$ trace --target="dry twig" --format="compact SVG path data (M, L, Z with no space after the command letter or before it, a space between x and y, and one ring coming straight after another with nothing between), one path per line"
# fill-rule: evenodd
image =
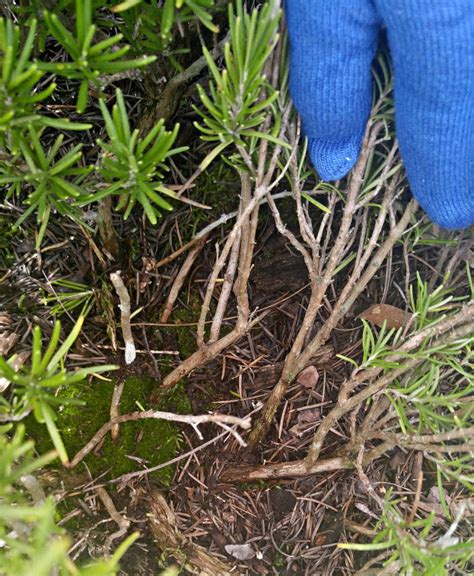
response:
M75 455L67 466L69 468L73 468L87 456L101 441L105 436L115 425L130 421L134 421L146 419L160 419L170 421L185 423L191 425L202 439L198 430L198 426L205 423L214 423L232 434L241 445L245 445L245 443L236 431L229 426L238 425L243 429L249 429L250 425L250 417L240 418L234 416L221 414L189 415L184 415L152 410L148 410L143 412L136 412L116 417L105 424L98 430L90 441Z
M120 301L119 305L121 312L121 326L125 347L125 360L126 364L130 364L136 359L136 350L130 324L130 316L131 312L130 305L130 296L119 271L110 274L110 279L119 297Z

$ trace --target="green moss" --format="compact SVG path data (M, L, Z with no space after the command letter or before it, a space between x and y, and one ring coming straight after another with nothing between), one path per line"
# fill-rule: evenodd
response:
M203 204L211 207L211 210L192 209L189 213L189 218L180 220L180 232L182 241L186 242L193 238L197 232L223 214L231 212L238 208L240 191L241 186L239 177L235 169L223 162L215 162L202 174L198 178L193 189L192 194L193 199Z
M189 324L195 325L198 321L201 308L201 300L198 292L193 290L189 293L186 305L177 305L173 310L171 321L174 325L167 327L160 327L156 333L160 342L166 347L174 347L179 351L180 357L183 360L187 358L197 350L195 326L189 326ZM180 327L181 323L184 326Z
M201 300L198 293L195 291L191 291L188 299L187 306L178 308L173 312L173 320L176 325L183 324L197 323L200 314L201 306ZM181 358L184 359L188 357L197 350L196 337L195 330L189 326L183 326L183 328L177 328L177 343Z
M240 189L240 180L236 170L224 162L217 162L209 167L198 179L192 196L201 200L198 200L213 207L213 212L221 214L232 210L238 208Z
M85 462L94 477L108 470L107 477L112 478L145 467L152 467L168 461L176 456L181 445L182 439L179 429L174 423L161 420L149 419L121 424L119 440L115 444L108 433L99 449L86 457ZM96 381L75 385L61 391L58 397L71 398L84 402L83 406L69 405L64 406L58 415L57 424L62 436L70 459L89 441L101 426L109 420L109 411L115 382ZM139 405L148 408L147 401L157 384L153 379L145 377L131 377L126 380L119 410L123 414L139 410ZM188 414L190 410L190 403L182 387L178 386L161 399L159 409ZM35 440L38 451L41 453L51 448L51 442L44 428L31 419L28 424L28 432ZM154 476L167 485L171 479L174 468L169 466L157 471Z

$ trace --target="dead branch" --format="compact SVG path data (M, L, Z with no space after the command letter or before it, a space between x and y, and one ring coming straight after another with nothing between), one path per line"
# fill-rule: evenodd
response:
M119 305L121 312L121 326L125 347L125 360L126 364L130 364L136 359L136 350L130 324L130 316L131 312L130 307L130 297L127 289L124 284L120 271L118 271L110 274L110 279L119 297L120 301Z
M231 415L217 414L191 415L184 415L152 410L148 410L143 412L136 412L123 415L117 417L104 424L95 434L92 438L74 457L66 467L73 468L102 441L105 436L115 425L130 421L134 421L146 419L158 419L189 424L197 431L198 426L205 423L214 423L233 434L236 439L243 445L246 445L236 431L228 427L234 425L239 426L243 429L249 429L251 424L250 417L240 418Z
M97 226L105 253L110 256L112 260L117 261L119 256L120 251L119 240L113 223L112 212L112 195L107 195L99 202L97 218Z
M158 261L154 266L157 269L173 261L185 252L189 250L198 243L207 239L211 232L224 225L239 216L239 211L238 210L221 215L220 217L206 226L200 231L188 242L176 250L171 254ZM294 196L294 191L283 191L272 195L273 200L279 200L285 198ZM309 196L314 196L318 194L318 190L306 190L305 194ZM263 205L267 203L267 198L265 197L259 199L259 206Z
M173 306L179 295L180 291L191 268L206 242L206 237L199 240L188 255L175 278L172 286L170 290L163 310L159 322L163 323L167 322L172 312Z
M366 440L378 438L385 440L397 445L420 450L435 450L441 452L453 452L474 451L474 443L445 445L443 444L446 442L463 439L472 439L474 435L474 427L462 428L443 433L422 435L394 433L379 431L370 432L365 435Z
M197 343L200 348L204 345L205 325L215 287L220 274L235 243L240 239L241 246L252 246L251 255L253 251L254 238L250 239L251 241L246 237L250 230L248 226L248 222L251 215L258 207L258 200L265 195L266 189L256 190L254 198L250 198L248 189L250 184L248 175L243 172L239 174L241 179L242 188L239 211L241 214L229 235L219 256L214 266L209 279L204 299L198 324L197 335ZM242 271L245 265L240 259L243 250L242 249L239 258L240 269ZM243 325L247 318L241 318L239 324Z
M304 318L291 349L286 358L282 376L269 397L255 426L250 436L250 443L253 448L261 441L268 429L279 405L289 385L301 370L302 363L300 357L307 338L314 324L318 312L334 275L336 268L341 263L341 257L351 237L351 226L358 196L362 185L365 169L381 127L379 123L373 127L369 126L362 146L361 154L352 174L338 234L324 267L324 273L317 273L312 266L308 271L312 279L311 284L311 294ZM320 257L319 245L312 243L313 258L317 261ZM317 347L312 348L313 356Z
M330 316L316 336L307 346L301 356L301 362L303 362L309 357L314 354L314 350L326 343L332 332L366 287L375 274L380 268L383 262L397 241L398 241L409 224L411 218L418 206L414 199L409 204L399 222L391 231L386 239L380 247L371 261L367 266L363 274L360 275L362 268L353 273L347 283L332 311ZM368 250L371 251L375 246L375 242L372 238ZM365 261L365 257L361 263Z
M157 401L160 393L176 384L194 370L199 367L209 362L227 348L232 345L257 323L261 322L268 312L268 310L256 317L246 325L236 325L232 331L222 337L218 341L208 344L204 344L194 353L178 365L170 374L166 376L157 393L152 396L152 402Z
M259 466L243 466L241 465L225 470L220 479L224 482L247 482L259 480L271 480L285 478L300 478L312 475L342 470L354 469L356 465L356 461L355 457L341 456L318 461L312 466L308 467L305 460L298 460L289 462L270 464L266 464ZM363 458L363 464L367 465L372 461L380 457L394 446L390 443L385 443L380 446L366 452Z
M126 534L130 525L130 521L128 520L118 512L112 499L105 489L104 487L97 487L96 492L113 521L119 526L119 530L109 534L104 544L105 552L109 553L114 540L120 538Z
M231 295L239 259L240 245L240 234L239 234L231 250L226 272L224 276L220 294L213 320L212 321L210 333L209 342L215 342L219 337L222 324L228 301Z
M168 461L149 468L142 469L134 472L124 474L106 482L103 484L122 484L130 482L133 478L141 478L146 475L174 464L187 459L199 452L220 441L230 434L233 434L233 430L229 430L227 426L222 432L211 439L183 453ZM248 414L247 417L252 417L254 413L258 412L262 407L258 404L257 407Z
M256 183L252 183L249 174L239 170L241 182L240 204L237 219L225 242L217 258L208 281L197 329L197 338L198 350L173 370L163 381L161 390L174 385L193 370L211 360L239 339L257 322L263 318L262 314L257 318L250 319L250 310L248 292L248 282L252 265L260 204L270 191L285 174L289 167L289 162L283 167L277 178L273 178L281 151L281 145L279 144L274 148L266 170L257 171ZM212 338L205 342L205 328L217 282L226 263L230 272L235 268L238 272L232 287L237 301L237 319L233 329L218 340L213 340L220 330L230 287L230 281L217 312ZM283 140L287 130L291 107L288 103L282 117L279 139ZM261 156L268 153L266 141L262 139L260 145ZM228 260L236 257L237 248L233 248L236 243L240 243L237 263ZM264 162L260 167L266 167Z

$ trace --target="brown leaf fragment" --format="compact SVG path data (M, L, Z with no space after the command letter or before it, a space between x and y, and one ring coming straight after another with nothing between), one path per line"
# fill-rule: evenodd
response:
M410 320L411 314L396 307L388 304L374 304L358 316L358 318L365 320L381 328L385 322L388 329L404 327L408 322Z
M306 388L313 388L318 381L319 375L318 371L315 366L311 365L304 369L300 372L297 378L297 382L304 386Z
M317 421L321 416L321 412L319 408L315 408L311 409L303 410L298 413L297 420L298 424L313 423Z
M317 408L304 410L299 412L297 418L297 424L289 428L288 432L294 436L298 437L302 436L304 432L308 429L308 424L314 424L320 419L321 413L319 408Z
M0 356L6 356L9 352L14 346L20 337L15 333L9 333L5 332L0 332Z
M0 312L0 328L8 328L12 323L11 317L10 317L8 313L1 311Z

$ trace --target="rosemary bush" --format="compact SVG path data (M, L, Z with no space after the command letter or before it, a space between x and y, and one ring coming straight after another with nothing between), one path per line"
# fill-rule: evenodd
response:
M35 230L35 255L39 260L47 242L49 227L69 220L91 237L99 230L85 217L87 210L101 216L113 235L112 208L124 221L133 215L152 226L182 198L166 182L173 163L188 148L180 144L180 124L168 125L163 118L134 126L126 82L144 79L162 61L185 86L189 80L182 61L186 31L195 30L198 40L212 39L203 48L204 64L193 78L207 66L208 75L199 84L193 108L200 120L194 123L205 145L204 160L182 188L181 193L225 150L224 160L236 170L242 184L237 224L220 248L207 285L197 328L197 352L164 378L163 387L171 386L225 349L266 317L250 309L248 284L257 232L259 206L266 201L277 229L306 262L311 284L311 302L285 364L277 397L296 379L298 362L323 344L354 302L350 288L334 306L319 335L312 332L320 308L339 273L348 274L350 286L365 289L387 239L396 242L394 199L398 202L401 194L390 189L401 183L396 152L370 152L357 184L345 194L332 185L317 182L305 159L306 144L298 156L299 128L288 96L286 45L280 36L280 2L271 0L247 10L243 1L228 3L228 39L218 51L215 0L67 0L49 1L35 0L6 8L0 22L0 192L3 204L11 208L11 223L16 232ZM472 445L464 442L463 431L472 428L474 386L473 353L474 335L465 333L447 341L433 335L438 324L455 317L474 296L473 281L467 268L470 297L457 298L449 287L432 288L420 276L410 290L410 328L377 330L365 321L362 330L362 355L357 360L340 356L353 366L353 377L372 369L387 377L408 362L414 369L395 378L377 393L391 410L387 428L367 430L364 440L422 450L436 480L441 506L450 523L443 537L433 536L433 516L425 513L407 521L400 500L389 492L379 506L378 536L371 542L343 547L372 552L384 551L384 567L405 574L448 574L450 570L468 570L473 551L470 541L460 536L467 504L457 516L450 507L443 487L451 482L469 496L474 489ZM125 539L110 559L78 568L67 555L69 541L55 523L53 502L36 494L33 473L57 456L65 466L70 462L56 423L59 416L57 390L115 368L109 365L70 369L68 353L81 332L84 318L96 296L95 288L68 278L51 283L59 292L44 299L54 317L84 310L63 340L60 321L53 322L48 342L38 325L30 333L30 357L19 362L17 354L0 359L0 383L9 392L0 398L0 505L0 572L23 574L34 561L37 574L116 574L118 560L136 536ZM297 207L301 238L286 228L271 193L280 182L287 182ZM389 140L393 109L386 86L390 84L390 71L381 58L376 76L377 96L386 95L374 116L386 130L380 142ZM33 457L33 444L26 438L21 421L31 413L48 430L56 453ZM359 218L356 228L351 213L344 215L338 231L333 208L340 203L346 212L348 195ZM237 301L233 330L221 329L232 293ZM70 119L57 112L57 101L66 90L71 93ZM426 226L414 226L410 233L411 250L424 242ZM411 335L434 329L413 348L403 348ZM217 283L220 288L213 320L207 322ZM169 316L182 284L169 297L165 309ZM355 228L361 235L359 249L350 235ZM310 221L313 208L317 208L317 222ZM342 242L337 251L330 246L333 240ZM312 189L303 186L312 178Z
M185 147L171 148L178 134L179 125L167 131L163 121L158 121L147 134L138 136L138 129L131 130L125 102L121 90L116 90L116 101L111 115L103 99L98 101L103 115L103 125L109 138L109 142L99 141L99 152L95 158L82 156L82 144L68 145L67 130L89 131L93 126L88 122L73 122L66 118L59 118L44 113L45 105L54 97L58 79L62 77L75 84L77 114L82 114L91 103L89 93L94 90L100 96L108 84L154 62L156 55L126 59L132 47L124 42L124 32L110 34L93 21L93 14L101 23L115 12L126 18L116 25L127 30L133 10L141 10L138 2L111 3L76 0L60 2L56 11L50 12L40 2L19 9L21 27L4 18L0 19L0 140L2 147L0 162L0 184L5 198L19 200L24 208L14 226L18 228L35 216L37 225L36 248L41 248L51 213L72 219L84 225L81 207L112 195L120 196L116 210L124 209L126 218L138 202L151 222L155 224L162 211L173 208L162 196L175 197L162 183L169 156L184 151ZM161 38L170 42L174 25L178 19L185 22L196 18L213 30L212 15L206 10L213 7L213 1L181 2L172 0L155 11L151 5L146 7L154 14L151 20L143 17L135 22L135 33L141 34L145 25L161 22ZM44 60L44 38L56 42L56 49L61 51L65 59ZM36 17L39 13L41 25ZM51 130L57 134L52 138Z
M34 446L32 441L26 439L23 426L19 425L13 433L10 427L3 426L0 431L0 573L5 574L31 574L32 565L36 576L49 576L59 570L61 574L79 576L113 576L118 573L120 558L139 535L132 534L122 542L111 557L82 566L77 565L68 557L68 550L71 543L64 530L59 528L56 523L54 502L45 496L40 485L33 475L36 471L56 458L54 453L48 453L38 457L34 457Z
M168 0L161 2L82 0L60 0L56 3L34 0L4 7L0 23L0 196L2 205L13 207L11 222L13 230L20 233L35 226L35 247L40 255L50 224L70 219L92 233L92 228L84 221L84 211L107 197L117 202L114 208L126 217L139 205L151 223L156 224L163 210L172 210L172 204L163 198L175 196L164 184L168 156L184 151L185 147L172 148L179 131L178 124L168 130L161 119L145 135L131 127L125 99L119 88L111 97L116 99L109 113L110 97L105 90L112 83L134 75L154 62L158 55L169 59L171 67L179 65L175 57L180 51L169 47L185 23L199 22L212 32L218 31L213 19L213 0ZM15 354L0 358L0 573L5 574L28 574L33 564L35 574L112 575L118 572L120 558L138 535L133 533L121 543L111 557L79 566L67 555L71 543L64 530L58 528L54 502L43 494L34 473L57 457L66 465L69 459L56 423L61 405L78 401L67 397L68 386L115 368L111 365L69 368L67 355L81 331L94 292L75 281L56 284L59 293L44 300L51 305L52 316L81 306L83 310L66 337L59 321L55 321L48 338L38 326L32 328L30 354ZM30 414L46 428L56 451L36 457L33 442L26 438L22 420ZM80 141L90 142L93 125L84 118L96 105L102 113L100 130L104 137L98 139L95 149L84 154L83 144L70 136L73 131L82 131ZM75 101L74 121L53 112L59 85L67 86ZM59 388L66 391L59 401L56 394Z
M347 359L355 365L355 373L372 368L380 368L388 375L408 361L414 362L413 369L406 374L393 380L384 393L393 409L392 419L385 422L383 431L374 423L374 430L367 432L367 437L386 441L392 438L399 447L423 450L424 457L436 480L437 496L448 523L446 530L441 536L435 526L436 513L422 514L419 518L407 520L400 505L404 500L394 496L391 490L387 492L376 529L378 534L370 544L340 544L342 548L362 551L385 552L384 566L388 570L397 568L401 574L421 576L428 574L446 575L470 569L474 555L474 545L471 537L465 535L471 531L468 518L472 513L472 495L474 491L474 469L471 444L467 441L473 418L474 370L474 334L472 330L449 341L424 339L417 348L394 354L407 335L403 328L387 330L385 325L377 332L364 320L362 342L362 358L360 363ZM459 313L463 304L473 300L468 297L455 298L452 290L439 286L431 291L418 274L416 286L411 286L411 315L409 323L415 334L431 328ZM445 487L457 485L464 494L464 498L453 508L449 503Z

